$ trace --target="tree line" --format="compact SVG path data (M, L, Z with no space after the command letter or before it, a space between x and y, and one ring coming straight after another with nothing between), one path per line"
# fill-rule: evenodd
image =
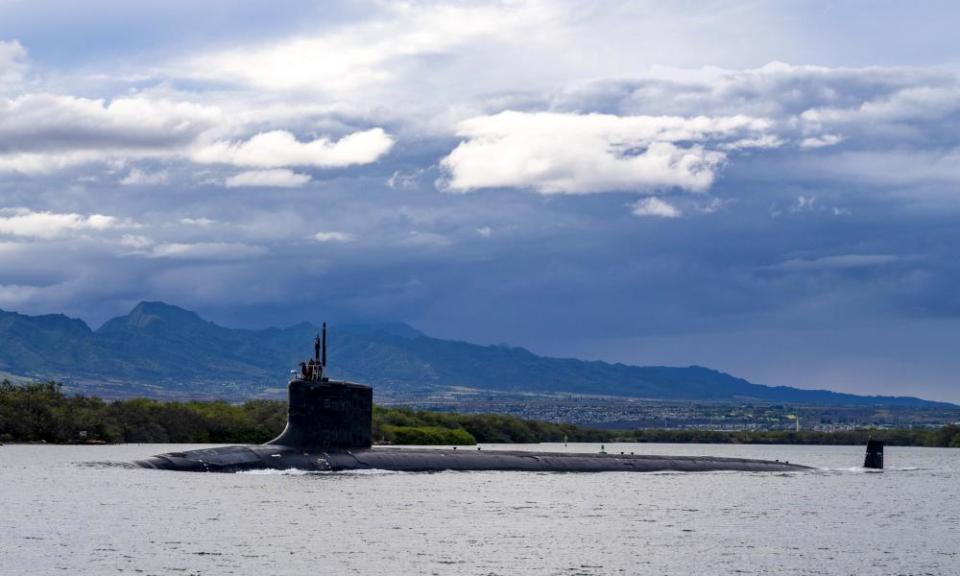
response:
M172 402L141 398L107 401L94 397L66 394L59 383L51 382L14 385L5 379L0 385L0 442L77 443L81 442L132 443L263 443L277 436L286 424L286 402L277 400L252 400L239 404L217 401ZM725 432L676 429L601 430L572 425L533 421L505 415L440 413L403 408L375 406L373 413L373 437L377 443L423 445L471 445L477 443L597 442L755 443L766 444L864 444L870 435L890 445L960 447L960 426L952 425L930 430L856 430L835 432L791 431L747 431Z

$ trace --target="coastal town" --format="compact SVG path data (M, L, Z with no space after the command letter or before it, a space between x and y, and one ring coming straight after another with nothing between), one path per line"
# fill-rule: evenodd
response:
M949 406L938 408L800 405L745 403L672 402L608 397L570 396L559 397L478 395L443 401L428 400L391 404L408 406L412 408L455 412L467 414L492 413L508 415L533 420L609 429L680 429L726 431L754 430L760 431L796 430L830 432L853 430L867 427L883 429L917 429L934 428L960 422L960 408Z

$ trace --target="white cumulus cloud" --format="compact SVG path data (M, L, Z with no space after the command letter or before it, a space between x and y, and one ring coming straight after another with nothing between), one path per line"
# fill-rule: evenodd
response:
M71 233L93 231L104 231L108 229L134 227L132 223L110 216L99 214L83 215L75 213L57 213L45 211L36 212L25 208L15 208L13 209L0 209L0 234L44 239L57 238Z
M448 186L455 190L501 187L530 188L544 194L558 193L577 194L621 190L648 190L673 187L696 191L703 191L712 184L717 169L728 156L722 147L732 145L770 147L772 142L758 137L771 126L765 119L741 115L723 117L621 116L607 114L535 113L508 111L496 115L472 118L459 124L458 134L466 139L441 162L450 175Z
M841 142L843 138L835 134L825 134L823 135L804 138L800 144L801 148L806 149L810 149L821 148L835 145Z
M225 180L225 186L229 188L242 187L268 187L291 188L303 186L311 180L311 175L298 173L288 169L272 169L269 170L245 171L230 177Z
M644 217L676 218L681 216L682 212L677 208L671 204L658 198L650 197L636 201L631 207L631 211L635 216Z
M326 168L366 164L374 162L391 149L394 143L394 139L379 127L353 133L334 141L322 137L311 141L301 142L290 132L278 130L258 134L246 141L235 142L219 141L199 149L192 155L195 162L207 164L220 163L246 167L275 168L290 166L310 166Z

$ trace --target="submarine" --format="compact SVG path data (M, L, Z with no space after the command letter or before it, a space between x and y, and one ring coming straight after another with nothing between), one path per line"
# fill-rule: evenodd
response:
M805 466L776 461L705 456L678 456L593 453L544 452L467 449L407 448L372 445L372 387L360 384L330 379L326 374L327 360L327 330L324 322L321 334L314 339L314 358L300 364L288 384L288 420L285 428L278 437L263 445L219 447L161 454L134 462L139 466L151 469L200 472L238 472L256 470L295 470L325 472L375 470L417 472L454 471L604 472L609 471L647 472L668 471L701 472L716 471L791 472L812 470Z

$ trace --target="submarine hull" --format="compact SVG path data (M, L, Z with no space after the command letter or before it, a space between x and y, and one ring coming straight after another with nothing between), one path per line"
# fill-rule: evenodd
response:
M461 471L601 472L610 471L648 472L667 471L717 471L790 472L811 470L804 466L773 461L701 456L682 456L591 454L459 449L442 449L381 447L308 452L299 448L275 445L233 446L161 454L136 463L142 467L167 470L209 472L237 472L268 469L330 472L371 469L408 472Z
M300 364L300 373L288 383L288 424L279 436L267 444L255 446L231 446L161 454L136 463L142 467L167 470L219 472L234 472L265 469L318 471L375 470L426 472L451 470L474 471L594 472L611 471L651 472L660 471L723 471L781 472L806 470L806 467L771 461L707 457L556 453L384 447L372 447L372 389L365 385L326 378L326 326L324 322L322 336L318 335L314 342L314 359Z

